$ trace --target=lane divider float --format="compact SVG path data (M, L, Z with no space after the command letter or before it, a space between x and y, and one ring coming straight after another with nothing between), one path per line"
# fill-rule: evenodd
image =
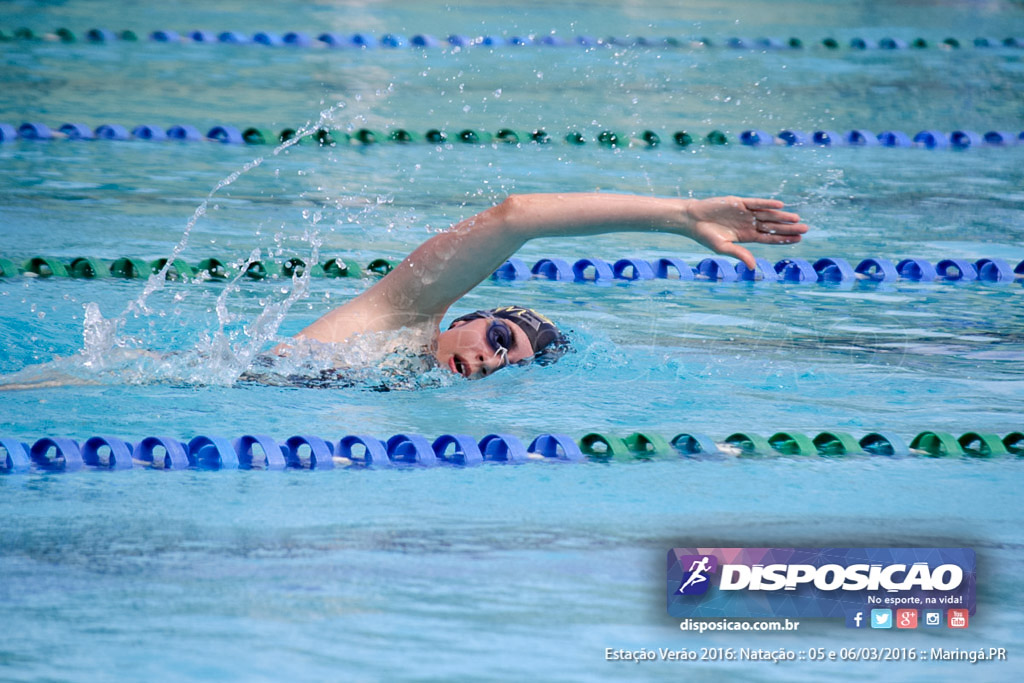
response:
M421 33L409 36L397 33L386 33L379 36L371 33L303 32L299 31L277 32L260 31L252 34L235 31L157 29L141 35L151 42L163 43L247 45L270 47L315 48L340 50L449 49L516 47L538 46L542 47L617 48L707 49L712 48L752 51L800 50L810 46L836 52L844 48L854 52L877 50L886 51L922 50L932 48L955 51L967 46L990 52L1001 48L1018 49L1024 47L1024 37L1012 36L1001 39L983 36L968 40L951 37L931 41L922 37L908 39L885 37L879 39L855 37L845 41L830 37L811 42L797 37L731 37L715 40L705 37L598 37L587 35L560 36L554 33L515 35L472 35L452 33L442 37ZM0 29L0 42L12 41L109 44L119 42L140 43L140 33L132 30L115 31L105 28L90 28L80 36L70 28L62 27L50 32L38 32L26 27L18 27L8 33Z
M455 129L432 128L422 133L403 128L380 130L365 128L346 130L321 128L310 132L288 127L279 131L256 127L240 128L229 125L215 125L203 133L194 126L179 123L166 128L150 124L127 126L119 124L102 124L93 129L83 123L68 122L54 128L42 122L25 122L19 125L0 123L0 142L65 140L76 141L216 142L228 145L252 145L279 144L299 136L298 144L324 147L355 146L366 147L390 143L404 144L421 143L434 145L461 144L473 146L502 146L547 145L558 139L542 128L523 130L502 128L495 132L469 128ZM595 133L580 128L570 130L559 138L566 145L579 147L595 144L601 148L615 149L631 147L654 148L669 146L682 149L700 146L723 147L735 143L745 147L861 147L944 149L964 150L977 147L1002 148L1024 144L1024 131L992 130L982 133L972 130L923 130L911 135L899 130L885 130L877 134L865 129L855 129L842 133L829 130L807 131L786 129L774 134L761 130L745 130L733 137L718 129L702 135L679 130L670 133L648 129L633 133L605 130Z
M813 284L817 283L958 282L1013 283L1024 280L1024 259L1015 265L1001 258L964 259L944 258L935 263L919 258L890 259L873 257L863 259L855 266L843 258L820 258L815 260L784 258L774 263L764 259L756 259L756 268L750 269L743 263L717 256L704 258L693 267L678 257L661 257L657 259L623 258L611 262L591 257L571 261L555 257L540 258L531 265L516 257L506 260L490 277L497 281L564 281L582 283L603 283L666 279L685 281L735 282L750 281ZM91 257L74 257L70 262L38 255L18 263L0 256L0 278L19 277L101 279L108 278L145 279L164 271L166 280L217 281L237 277L258 281L300 277L309 269L311 278L358 278L387 275L398 263L397 259L376 258L364 266L350 258L330 258L319 264L295 256L282 260L232 260L228 258L207 257L194 264L178 258L169 263L167 258L148 260L126 257L108 260Z
M108 435L91 436L83 441L61 437L43 437L29 443L0 435L0 473L67 472L86 470L125 470L143 468L166 470L309 469L363 468L378 469L400 467L471 466L487 463L517 464L536 461L572 463L745 456L758 457L825 457L858 456L950 458L954 457L991 458L1024 457L1024 432L1013 432L1004 436L980 431L965 432L958 438L948 432L922 431L908 442L892 432L871 432L859 438L842 431L825 431L814 436L783 430L768 437L744 430L716 440L703 433L681 432L668 440L657 434L636 432L624 437L593 432L576 439L563 434L544 433L527 442L507 433L492 433L480 439L464 434L443 434L433 439L409 432L382 439L363 434L345 435L333 441L314 435L294 435L281 442L268 435L249 434L233 439L212 435L199 435L185 441L169 436L148 436L135 442Z

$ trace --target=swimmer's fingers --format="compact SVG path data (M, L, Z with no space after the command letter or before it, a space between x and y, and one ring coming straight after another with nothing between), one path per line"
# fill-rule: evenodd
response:
M736 258L743 262L746 266L752 270L756 269L756 260L750 251L736 243L726 241L714 246L714 250L720 254Z
M760 198L738 198L749 211L772 210L784 208L784 203L780 200Z
M755 231L761 235L779 235L798 236L807 232L810 228L805 224L801 223L783 222L757 219L755 222ZM760 236L756 239L760 242Z
M751 212L756 220L783 223L799 223L801 219L798 214L791 212L773 209L758 209Z

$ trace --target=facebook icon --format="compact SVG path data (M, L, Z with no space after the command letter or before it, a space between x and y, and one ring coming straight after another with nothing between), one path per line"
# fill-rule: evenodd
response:
M864 611L857 611L853 612L846 613L846 626L849 628L864 628L866 623Z

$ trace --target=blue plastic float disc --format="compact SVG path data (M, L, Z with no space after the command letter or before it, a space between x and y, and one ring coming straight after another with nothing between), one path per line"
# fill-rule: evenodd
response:
M813 135L812 140L814 144L824 146L841 146L846 144L846 140L839 132L823 130L814 132Z
M901 131L884 131L877 136L878 142L885 147L912 147L912 142L908 135Z
M527 448L530 453L539 453L546 458L577 462L585 459L576 442L569 436L557 434L543 434L536 437Z
M294 468L325 469L334 469L333 450L329 444L319 437L310 435L297 435L289 438L285 443L284 449L286 460L289 466ZM301 451L306 446L309 450L308 459L303 460Z
M861 129L856 129L848 132L845 137L847 143L852 146L875 146L880 143L876 135L867 130Z
M756 258L756 267L753 271L741 262L737 263L735 269L739 280L746 281L757 281L774 282L779 280L779 276L775 270L772 263L762 258Z
M177 32L170 30L156 30L150 34L150 40L157 42L179 42L180 38L179 34Z
M437 464L437 458L430 442L422 436L417 434L397 434L388 439L386 446L388 455L392 462L402 462L427 466L433 466Z
M890 260L881 258L868 258L860 262L854 271L870 280L881 282L888 282L897 280L899 276L895 266Z
M95 436L86 440L81 446L81 456L84 464L91 467L105 467L112 470L132 469L133 465L133 457L131 445L115 437ZM101 462L100 454L101 449L105 449L105 464Z
M612 271L614 279L633 280L645 280L654 279L655 275L654 271L651 265L648 261L637 258L623 258L615 262L612 267Z
M1010 265L1003 259L991 259L983 258L975 262L974 267L977 272L979 280L989 282L1012 282L1016 279L1014 272Z
M17 130L12 124L0 123L0 143L12 141L18 138L18 134Z
M242 33L230 31L226 31L218 34L217 38L219 42L229 44L245 44L249 42L249 38Z
M655 277L661 279L670 279L670 275L671 271L675 271L676 275L679 280L692 281L695 277L693 268L691 267L681 259L673 257L662 257L651 263Z
M1012 133L1003 131L989 131L984 134L982 139L985 144L993 146L999 146L1012 145L1017 142L1016 137Z
M376 39L370 34L357 33L350 37L349 41L354 47L368 49L375 47L377 43Z
M237 128L232 126L215 126L208 131L206 138L223 143L232 144L243 144L245 141L241 131Z
M733 282L738 280L739 276L734 265L727 260L721 257L710 257L704 259L698 263L695 270L697 276L714 281Z
M982 144L982 137L977 132L971 131L965 131L957 130L950 133L950 143L954 148L963 149Z
M264 435L244 435L231 442L238 456L240 468L260 468L270 470L283 470L287 465L286 458L281 448L272 437ZM253 446L258 446L263 451L263 456L257 456L254 452Z
M330 47L339 48L344 46L345 40L341 34L335 33L322 33L316 39Z
M940 131L935 130L919 131L913 138L914 144L930 149L943 148L949 146L950 141L946 134Z
M896 268L901 278L916 281L932 281L936 279L937 274L934 265L928 261L921 259L908 258L898 262Z
M874 49L878 46L873 40L860 38L855 38L850 41L850 46L852 49L861 50Z
M230 440L223 437L199 435L190 440L187 446L190 461L194 462L196 466L202 469L238 469L240 465L238 455Z
M531 270L534 275L538 275L546 279L562 281L573 281L575 276L571 267L566 261L556 258L551 259L547 258L542 258L535 263Z
M712 438L704 434L688 433L680 433L670 440L671 445L684 455L717 455L722 454L718 446Z
M29 450L26 445L14 439L4 438L0 438L0 446L4 451L3 456L0 460L0 471L11 473L19 473L26 472L30 469L31 461Z
M471 44L471 40L466 36L462 35L452 34L447 37L446 41L448 45L455 47L466 47Z
M527 451L521 441L513 435L503 434L491 434L484 437L479 443L479 447L484 459L490 461L517 462L525 462L528 458Z
M313 44L313 40L308 34L300 32L289 32L284 35L282 40L284 44L293 46L304 47L308 47Z
M98 138L104 140L118 140L122 141L130 139L129 131L123 126L118 124L102 124L96 128L95 135Z
M336 451L337 455L368 467L379 468L385 468L392 467L392 463L387 454L385 445L374 437L357 435L349 435L339 441ZM354 455L353 450L354 446L362 446L363 450L360 456Z
M775 139L771 134L764 131L754 130L747 130L740 133L740 140L741 144L749 146L755 146L774 145Z
M397 34L388 33L381 37L380 44L384 47L396 49L405 47L407 43L406 39L402 36Z
M275 33L259 32L253 36L253 43L269 46L280 46L284 44L283 38L279 35Z
M45 437L38 440L31 446L30 457L40 468L50 470L76 471L82 468L84 464L78 443L70 439ZM53 452L51 457L51 448Z
M782 259L775 264L774 269L781 279L788 282L811 283L817 282L818 278L818 274L810 263L803 259L794 258L792 259Z
M507 260L492 274L492 278L498 280L510 280L514 281L529 280L531 277L531 270L523 261L517 258L511 258Z
M906 49L908 46L907 42L900 39L892 38L886 38L879 40L879 48L892 50L899 49Z
M506 42L503 38L499 36L486 35L481 38L481 45L494 47L499 46L506 44Z
M574 276L574 281L579 282L592 281L596 282L612 280L615 277L611 266L605 260L594 258L583 258L578 260L573 264L572 269ZM588 276L588 270L590 270L590 276Z
M199 141L203 137L195 127L188 125L174 125L167 129L167 138L174 140L191 141Z
M817 274L820 281L831 282L839 282L852 281L856 279L855 271L846 260L841 258L823 258L818 260L813 264L813 268Z
M151 141L161 141L167 139L167 134L165 130L157 126L145 125L139 125L131 131L131 136L136 139Z
M19 136L24 139L35 140L48 140L53 138L53 134L50 128L44 124L28 122L21 125L18 129Z
M748 39L740 37L732 37L727 40L727 47L734 49L748 49L752 46Z
M968 261L960 259L943 259L936 264L935 270L937 278L953 281L972 281L977 279L978 275L975 266Z
M431 446L436 457L443 461L461 465L477 465L483 461L483 456L477 443L471 436L458 434L451 435L445 434L436 438ZM454 447L449 455L449 447Z
M94 28L87 31L86 38L89 42L103 43L108 42L113 42L117 40L117 36L114 32L107 29Z
M860 439L860 447L868 454L874 456L905 456L911 454L905 442L899 435L888 432L872 432Z
M188 38L197 43L213 43L217 41L216 34L211 31L205 30L194 30L187 34Z
M417 34L412 37L410 41L413 46L418 47L429 48L438 47L440 43L439 43L438 39L431 35L425 34Z
M79 123L66 123L60 126L59 131L63 134L70 140L90 140L95 138L95 134L87 125Z
M186 469L191 465L186 448L182 443L173 438L152 436L144 439L138 444L133 453L133 458L150 463L157 468L172 470ZM164 456L161 462L157 462L156 449L163 448Z
M808 144L811 142L811 138L806 132L795 130L783 130L778 134L778 138L784 142L788 146L800 146Z

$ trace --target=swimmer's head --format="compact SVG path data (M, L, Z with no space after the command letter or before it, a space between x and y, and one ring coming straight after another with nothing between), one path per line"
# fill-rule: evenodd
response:
M517 306L505 306L494 309L477 311L455 319L447 331L440 333L435 355L442 366L468 378L481 378L509 364L524 363L531 360L545 364L552 362L565 353L568 347L568 340L549 319L533 310Z

